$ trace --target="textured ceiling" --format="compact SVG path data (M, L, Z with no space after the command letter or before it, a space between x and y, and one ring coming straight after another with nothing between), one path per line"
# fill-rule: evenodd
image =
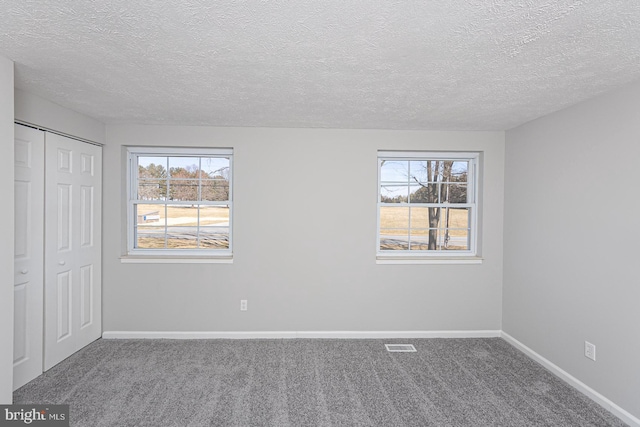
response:
M409 1L368 0L227 1L65 0L0 0L0 53L16 62L16 86L107 123L187 124L191 125L415 129L504 130L640 78L640 0L475 0Z

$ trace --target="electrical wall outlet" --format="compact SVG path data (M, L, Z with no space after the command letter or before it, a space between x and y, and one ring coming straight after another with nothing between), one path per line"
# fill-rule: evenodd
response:
M241 300L240 303L240 310L243 311L247 311L247 300Z
M595 345L586 341L585 340L585 344L584 353L586 357L594 361L596 360L596 349Z

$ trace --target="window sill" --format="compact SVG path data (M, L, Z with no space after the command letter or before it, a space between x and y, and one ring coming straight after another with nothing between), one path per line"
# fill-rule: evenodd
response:
M214 257L210 256L206 257L186 256L181 257L173 256L130 256L122 256L120 259L121 263L142 264L158 264L156 263L168 264L233 264L233 256L222 256Z
M459 265L466 264L483 264L483 258L474 256L466 257L422 257L416 256L412 257L392 256L376 256L376 264L427 264L436 265L459 264Z

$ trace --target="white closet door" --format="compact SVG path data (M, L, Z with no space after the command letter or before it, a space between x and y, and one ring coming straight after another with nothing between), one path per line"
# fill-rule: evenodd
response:
M45 223L45 333L44 369L47 370L80 349L101 336L101 207L102 151L99 147L47 132L46 136Z
M14 289L14 328L13 391L35 378L43 372L43 256L44 196L44 132L20 125L15 125L15 176L14 180L15 194Z

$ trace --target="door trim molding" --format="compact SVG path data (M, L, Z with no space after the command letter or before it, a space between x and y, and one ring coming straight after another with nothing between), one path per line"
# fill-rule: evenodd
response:
M104 144L94 141L79 137L49 128L21 120L16 119L13 123L20 125L54 134L68 138L82 142L101 147L105 146Z

